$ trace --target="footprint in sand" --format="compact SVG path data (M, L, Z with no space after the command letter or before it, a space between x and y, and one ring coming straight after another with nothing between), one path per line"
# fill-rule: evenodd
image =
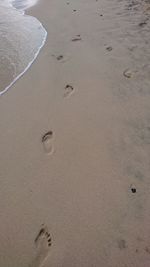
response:
M65 86L64 93L64 97L69 97L74 91L74 87L72 85L68 84Z
M72 40L70 41L75 42L83 40L82 39L80 34L76 35L76 37L72 38Z
M52 57L56 59L54 60L60 61L58 62L64 63L68 61L69 60L69 56L65 56L61 54L57 55L52 54Z
M42 142L44 150L47 154L53 154L54 150L53 139L53 131L48 131L48 132L44 134L42 138Z
M60 55L55 58L59 61L63 59L63 55Z
M146 25L147 25L147 19L143 21L141 21L138 25L138 26L143 27Z
M64 59L64 57L61 53L60 55L56 55L52 54L52 58L53 57L59 61L60 61Z
M30 267L42 267L47 258L48 258L51 246L51 237L47 227L42 227L36 238L34 242L36 247L36 255L34 259L30 265Z
M109 47L106 47L107 52L108 51L112 51L113 48L111 46L107 46Z
M132 70L128 68L129 69L125 69L123 72L124 77L128 78L132 78L137 72L137 70Z

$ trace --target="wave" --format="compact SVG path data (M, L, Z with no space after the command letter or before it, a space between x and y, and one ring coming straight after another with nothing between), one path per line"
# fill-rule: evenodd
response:
M24 74L34 61L38 55L46 40L47 33L41 22L36 19L35 17L29 16L24 13L26 8L30 7L38 1L30 0L0 0L0 62L0 96L4 93Z

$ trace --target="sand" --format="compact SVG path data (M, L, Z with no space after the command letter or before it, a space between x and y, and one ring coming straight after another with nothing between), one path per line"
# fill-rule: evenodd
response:
M40 0L38 4L30 9L28 13L38 18L47 30L48 36L46 43L33 65L12 87L8 92L0 97L0 175L1 179L0 196L0 209L1 213L0 226L0 266L7 267L37 267L41 266L48 267L133 267L148 267L150 263L150 240L149 236L150 228L149 224L150 216L149 206L150 200L150 183L149 179L150 165L150 114L149 110L150 92L150 72L149 59L150 55L149 38L149 27L150 5L149 1L70 0ZM48 234L51 234L51 246L48 245ZM38 252L36 244L40 237L41 241Z

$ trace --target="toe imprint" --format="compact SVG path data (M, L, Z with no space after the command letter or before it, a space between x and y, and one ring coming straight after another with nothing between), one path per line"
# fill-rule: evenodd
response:
M49 255L50 249L52 243L51 239L50 234L48 231L48 228L46 226L41 228L34 242L36 246L37 251L36 256L32 262L30 266L33 267L42 267L45 261Z
M35 237L35 241L34 241L36 246L38 246L38 244L41 244L42 240L47 243L47 244L51 242L51 236L49 232L48 233L48 228L45 226L41 228L36 238Z

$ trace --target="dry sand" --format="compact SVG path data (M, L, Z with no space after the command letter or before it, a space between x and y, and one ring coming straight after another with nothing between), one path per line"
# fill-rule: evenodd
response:
M89 0L40 0L38 4L28 11L42 22L48 32L47 42L32 66L22 78L5 94L0 99L0 182L0 267L39 267L43 262L45 267L148 267L150 263L150 205L150 112L149 108L150 98L150 41L149 28L150 5L149 1ZM42 223L45 227L41 232L45 251L37 252L36 243L39 239ZM52 245L49 249L44 243L49 231L52 239ZM36 256L37 264L30 264ZM47 258L39 258L45 254Z

